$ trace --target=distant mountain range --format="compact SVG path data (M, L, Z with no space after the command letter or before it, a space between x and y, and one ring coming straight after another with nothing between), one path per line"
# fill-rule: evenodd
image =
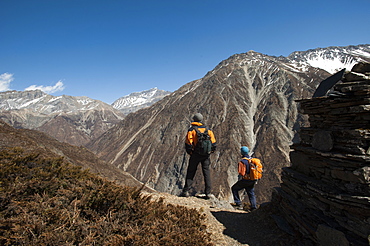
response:
M39 90L31 91L8 91L0 93L0 110L4 111L9 110L15 110L28 109L36 113L47 115L54 115L64 113L71 113L79 111L98 110L112 106L114 108L123 112L133 112L141 108L150 106L152 104L158 101L165 96L172 92L160 90L155 87L151 89L140 92L135 92L117 99L112 105L108 105L101 101L92 99L86 96L76 97L64 95L60 96L53 96Z
M256 157L261 158L265 166L264 178L259 182L257 192L259 201L269 201L271 188L279 185L281 168L289 165L289 146L294 141L299 141L295 136L301 125L307 124L307 120L299 114L295 100L312 96L320 82L343 68L348 68L361 61L370 62L370 44L353 46L321 48L294 52L287 57L270 56L253 51L234 55L220 63L202 78L186 84L172 94L154 89L137 94L134 93L119 99L111 105L84 97L72 97L68 96L54 97L38 91L28 92L8 92L0 93L0 118L18 128L27 128L41 130L61 141L80 146L86 146L107 162L129 173L142 182L146 182L152 187L158 190L176 194L182 189L188 158L183 149L184 136L193 113L199 112L203 114L207 125L215 132L218 143L218 147L212 158L213 191L216 196L230 198L230 186L235 182L237 177L236 162L239 158L239 145L248 145ZM195 183L196 190L201 191L202 180L199 174ZM139 103L145 108L136 111Z
M9 91L0 93L0 118L6 122L17 128L35 129L45 132L61 141L76 145L84 145L93 139L97 137L124 118L125 115L129 113L151 105L166 95L170 93L156 88L141 92L133 93L117 100L111 105L86 97L76 97L64 95L60 96L53 96L38 90L32 91Z

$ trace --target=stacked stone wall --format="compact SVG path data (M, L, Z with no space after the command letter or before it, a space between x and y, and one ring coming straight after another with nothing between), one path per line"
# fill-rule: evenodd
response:
M370 64L361 63L354 66L351 72L346 73L342 81L335 86L333 91L328 96L303 100L299 100L301 113L308 115L310 126L300 130L300 143L291 146L291 166L283 169L281 186L275 199L279 199L279 207L284 217L299 235L316 245L370 245L370 233Z

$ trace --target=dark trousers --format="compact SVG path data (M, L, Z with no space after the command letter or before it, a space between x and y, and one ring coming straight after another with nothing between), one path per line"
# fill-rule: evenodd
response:
M196 153L193 153L190 158L186 176L186 179L185 186L183 190L184 192L189 191L192 186L193 180L197 170L198 164L201 163L202 167L202 171L204 179L205 187L205 194L210 194L211 190L211 185L210 168L210 161L209 156L202 156Z
M234 200L235 203L239 205L241 202L239 194L239 191L245 189L248 195L249 200L251 205L251 208L254 209L256 208L256 199L254 191L254 187L256 182L255 180L251 180L241 179L232 186L232 192Z

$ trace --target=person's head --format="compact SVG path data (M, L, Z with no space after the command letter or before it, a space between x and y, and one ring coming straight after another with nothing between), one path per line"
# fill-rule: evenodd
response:
M242 155L244 156L249 154L249 148L245 146L242 146L240 150Z
M202 114L198 113L196 113L193 117L193 121L196 122L200 122L204 119L203 118Z

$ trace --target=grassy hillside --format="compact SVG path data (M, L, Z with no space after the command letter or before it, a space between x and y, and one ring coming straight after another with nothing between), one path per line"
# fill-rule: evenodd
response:
M153 201L150 196L142 195L140 189L120 186L70 164L62 158L45 158L40 155L26 153L20 147L0 151L0 245L212 245L204 224L204 216L195 210L168 204L164 204L162 200Z
M100 159L90 151L83 147L74 146L69 144L60 142L44 133L35 130L21 129L16 129L0 120L0 150L11 147L21 147L26 153L38 153L44 157L51 158L57 158L62 157L69 162L75 165L83 167L84 169L88 169L92 172L97 174L102 177L106 178L119 184L134 187L141 187L142 183L138 181L129 174L118 168L108 164ZM146 186L145 190L149 190Z

